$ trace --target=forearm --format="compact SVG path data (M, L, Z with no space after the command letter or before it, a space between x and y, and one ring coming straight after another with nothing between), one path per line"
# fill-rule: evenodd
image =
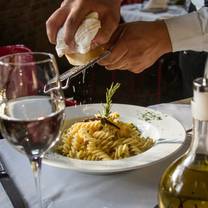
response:
M172 45L172 48L173 52L178 51L186 50L201 51L208 51L208 8L204 7L197 12L195 12L185 15L177 17L172 18L165 20L168 30Z

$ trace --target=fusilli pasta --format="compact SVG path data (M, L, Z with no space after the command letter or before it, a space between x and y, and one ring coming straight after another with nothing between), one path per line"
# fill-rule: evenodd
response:
M119 120L119 114L115 113L111 113L108 118L109 122L115 125L111 125L108 123L103 123L101 119L78 122L74 123L71 127L66 129L62 134L61 141L56 149L59 153L67 157L85 160L115 160L136 155L145 151L152 147L154 142L150 137L145 138L143 137L137 127L130 123L123 122Z

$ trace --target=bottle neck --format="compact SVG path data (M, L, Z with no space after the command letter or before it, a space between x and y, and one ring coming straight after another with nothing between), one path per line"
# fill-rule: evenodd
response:
M190 152L198 154L208 155L208 121L202 121L195 119L193 119L193 139L191 148Z

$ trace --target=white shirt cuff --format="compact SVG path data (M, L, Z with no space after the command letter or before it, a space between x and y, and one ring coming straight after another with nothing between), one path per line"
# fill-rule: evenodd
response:
M168 30L172 45L173 52L186 50L201 51L208 51L208 8L205 7L199 10L200 11L190 13L185 15L172 18L168 19L165 20Z

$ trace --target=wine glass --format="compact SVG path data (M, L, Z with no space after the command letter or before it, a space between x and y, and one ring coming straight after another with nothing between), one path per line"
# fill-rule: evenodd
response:
M58 70L54 56L51 54L40 52L31 53L30 52L6 55L0 58L0 123L3 136L16 148L21 151L24 151L30 161L35 180L38 197L39 207L43 208L41 198L40 179L41 161L46 151L55 144L59 137L60 129L64 114L64 107L65 109L64 99L59 78ZM53 80L53 84L48 84L49 80Z

